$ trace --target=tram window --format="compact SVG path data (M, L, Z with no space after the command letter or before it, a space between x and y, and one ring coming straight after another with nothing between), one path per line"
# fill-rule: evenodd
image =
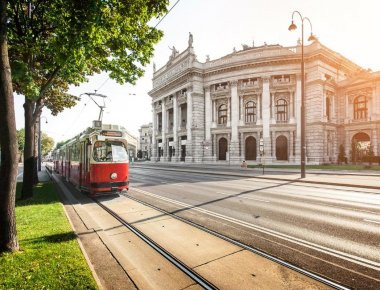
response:
M93 155L93 159L98 162L117 162L128 161L128 155L126 151L125 147L123 143L118 141L97 141L94 145Z

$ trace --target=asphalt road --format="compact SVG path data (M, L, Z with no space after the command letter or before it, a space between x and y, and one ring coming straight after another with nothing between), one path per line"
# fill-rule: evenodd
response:
M364 189L285 182L169 171L141 168L131 168L131 188L129 195L171 212L251 246L255 247L298 266L326 277L350 287L358 289L380 289L380 191Z

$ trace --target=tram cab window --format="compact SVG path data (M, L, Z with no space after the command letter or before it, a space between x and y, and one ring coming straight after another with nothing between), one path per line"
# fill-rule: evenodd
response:
M125 147L123 143L119 141L96 141L94 145L93 155L93 159L98 162L123 162L128 161L128 155L126 151Z

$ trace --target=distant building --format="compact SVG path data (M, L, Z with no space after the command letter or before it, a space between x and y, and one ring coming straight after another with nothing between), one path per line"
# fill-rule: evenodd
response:
M155 71L153 77L153 89L148 93L152 98L153 117L152 140L152 160L167 162L222 162L239 163L243 161L272 163L300 163L301 76L300 72L301 46L285 47L278 45L265 45L258 47L249 47L245 45L242 49L215 60L208 59L203 63L196 59L191 41L187 49L180 53L174 50L168 62L161 68ZM307 163L314 164L336 162L339 151L339 145L343 145L348 160L355 145L362 152L368 152L370 144L375 155L380 155L380 72L373 73L364 69L317 41L305 47L306 149Z
M130 157L134 157L135 158L137 157L138 143L138 138L133 135L123 127L121 127L122 130L125 135L126 138L128 143L127 148L128 153Z
M149 124L141 126L140 130L139 128L140 139L139 141L140 145L140 149L142 153L142 159L149 159L151 158L151 154L152 134L152 123L149 123Z

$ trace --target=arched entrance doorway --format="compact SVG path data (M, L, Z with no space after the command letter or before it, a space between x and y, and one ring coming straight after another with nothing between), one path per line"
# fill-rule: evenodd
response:
M369 135L363 132L360 132L355 134L352 138L352 145L351 151L352 157L352 161L355 162L362 159L362 157L366 156L368 153L371 144Z
M254 137L250 136L251 137L246 138L245 143L245 160L256 160L256 140Z
M276 138L276 159L279 160L288 160L288 142L286 137L282 135Z
M227 139L223 137L219 139L219 158L217 159L222 160L226 160L227 146Z

